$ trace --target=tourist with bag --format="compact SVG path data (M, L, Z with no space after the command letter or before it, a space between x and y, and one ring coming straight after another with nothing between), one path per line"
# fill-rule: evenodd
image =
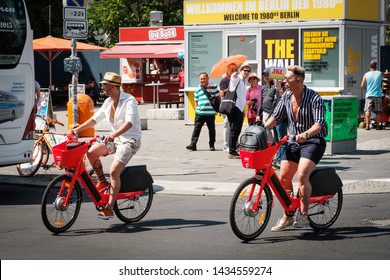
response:
M248 124L250 126L254 124L256 122L257 112L260 107L261 101L261 94L262 86L258 84L260 80L257 76L256 73L251 73L248 79L250 86L247 90L246 93L246 103L248 106L247 114Z
M209 77L206 72L202 72L199 76L199 80L200 84L195 90L194 94L194 98L196 106L195 115L195 122L190 145L186 146L186 149L193 151L197 151L197 144L204 122L207 126L209 131L209 148L211 151L215 151L216 132L215 129L215 120L216 110L212 106L209 99L211 98L219 98L219 90L216 84L209 82Z
M270 68L265 68L262 73L262 77L264 82L262 86L262 92L261 94L262 98L260 107L258 111L258 115L257 120L262 120L264 124L269 118L274 110L280 97L280 93L282 92L281 85L281 81L275 81L269 76L270 72ZM267 136L268 142L275 142L276 138L275 132L274 128L267 128Z
M221 103L223 102L224 96L227 91L228 93L230 80L232 73L233 73L237 71L238 67L235 63L230 63L227 67L225 76L221 79L219 86L221 95ZM229 144L230 126L227 115L221 112L221 107L219 111L221 114L223 119L223 124L222 128L223 132L223 138L224 146L223 151L225 152L229 152Z
M217 95L211 96L207 89L202 85L201 87L203 91L203 92L207 97L211 105L216 112L218 112L220 107L220 97Z
M251 67L246 63L241 65L239 73L235 72L232 74L229 86L229 91L225 95L224 100L229 92L233 92L235 91L237 95L232 113L228 114L228 118L230 126L229 145L229 159L239 159L240 157L237 151L237 146L238 138L241 132L242 127L244 118L244 108L246 104L246 82L248 78L251 71Z

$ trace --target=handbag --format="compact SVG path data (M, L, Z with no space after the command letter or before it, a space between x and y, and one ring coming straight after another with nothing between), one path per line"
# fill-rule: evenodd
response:
M237 89L240 82L239 82L236 87L233 91L228 90L225 94L222 100L219 110L219 112L223 114L230 115L233 113L237 97Z
M256 119L257 115L257 111L255 106L248 108L247 115L248 120L251 120Z
M220 107L220 102L218 97L216 96L211 96L210 94L204 86L201 86L202 89L204 93L207 97L211 105L216 112L218 112Z

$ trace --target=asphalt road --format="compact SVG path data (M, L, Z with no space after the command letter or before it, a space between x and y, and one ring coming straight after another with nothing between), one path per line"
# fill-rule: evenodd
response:
M243 242L235 236L230 227L229 218L230 196L209 196L169 195L162 192L157 192L150 210L144 219L135 224L124 224L116 218L108 221L103 221L96 218L97 211L87 199L82 206L80 214L74 225L66 233L54 235L45 228L41 220L40 211L40 201L44 190L42 187L6 185L1 184L0 189L0 219L2 223L0 230L0 259L5 260L164 260L331 260L390 260L390 245L389 241L390 229L390 194L377 194L345 195L343 208L338 220L330 229L318 233L310 229L291 229L273 234L270 229L281 215L282 211L278 203L275 204L268 227L257 239L247 243Z

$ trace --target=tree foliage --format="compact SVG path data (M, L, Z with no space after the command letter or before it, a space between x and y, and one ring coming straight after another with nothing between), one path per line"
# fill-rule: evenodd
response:
M164 25L183 25L183 1L163 0L95 0L90 2L88 13L88 42L104 46L112 46L119 41L119 27L141 27L150 25L149 19L150 11L163 11ZM63 37L63 14L62 16L63 5L61 0L25 0L26 5L28 10L32 27L34 31L34 38L38 38L50 35L57 37ZM49 11L49 6L51 6L51 13ZM52 20L49 20L50 14Z
M92 4L88 12L89 41L94 42L97 44L107 46L112 46L119 41L119 27L141 27L150 25L150 21L149 19L151 11L162 11L163 13L164 25L183 25L183 2L181 1L144 0L133 1L125 0L95 0Z
M34 38L38 38L43 37L50 35L57 37L63 37L63 19L62 12L63 6L62 1L56 0L42 0L38 1L34 0L25 0L29 15L32 28L34 32ZM51 8L51 13L49 13L49 5Z

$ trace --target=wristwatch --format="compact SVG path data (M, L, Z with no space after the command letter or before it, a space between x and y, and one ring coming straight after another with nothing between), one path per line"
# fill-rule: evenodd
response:
M308 139L311 137L310 133L306 132L305 134L305 138Z

